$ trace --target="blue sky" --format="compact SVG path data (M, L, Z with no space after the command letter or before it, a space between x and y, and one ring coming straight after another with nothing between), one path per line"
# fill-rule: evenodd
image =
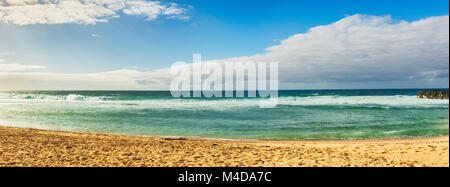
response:
M167 2L176 3L179 8L184 9L182 15L189 18L179 19L161 15L156 19L146 20L146 16L142 14L128 14L118 11L119 18L110 18L106 23L98 22L94 24L78 23L67 23L51 24L41 23L19 24L13 21L0 18L0 53L13 53L13 55L2 55L0 59L9 63L16 63L46 67L38 72L66 74L106 72L124 69L132 69L140 71L145 71L169 67L174 61L183 61L190 62L193 53L202 53L204 60L227 59L225 58L249 56L265 53L266 48L276 45L293 35L306 32L313 27L331 24L349 16L357 14L380 16L390 15L392 20L412 22L431 17L449 15L449 0L431 0L425 1L411 0L407 1L399 0L395 1L383 0L344 0L340 1L332 0L327 1L307 0L302 1L286 0L187 0L173 0ZM431 85L443 85L448 82L448 78L443 81Z

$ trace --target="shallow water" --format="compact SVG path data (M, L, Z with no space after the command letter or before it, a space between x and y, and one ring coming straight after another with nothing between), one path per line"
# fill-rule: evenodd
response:
M418 90L410 89L399 89L395 90L315 90L279 91L279 105L275 108L259 108L259 101L267 98L173 98L168 91L18 91L0 92L0 125L43 129L135 135L166 136L181 136L207 138L264 139L353 139L419 137L436 136L448 134L449 120L448 109L450 100L442 100L420 99L415 96Z

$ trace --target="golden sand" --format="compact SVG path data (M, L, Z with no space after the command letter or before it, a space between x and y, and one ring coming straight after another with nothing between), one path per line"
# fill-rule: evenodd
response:
M0 127L0 166L241 166L300 166L304 167L317 166L385 166L389 167L396 166L442 166L449 167L449 136L430 138L408 139L376 140L317 141L237 141L184 139L178 140L172 139L109 135L84 133L64 132L30 129L7 127Z

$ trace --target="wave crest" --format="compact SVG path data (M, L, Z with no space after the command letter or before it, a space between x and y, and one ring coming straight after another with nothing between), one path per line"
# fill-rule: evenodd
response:
M202 109L215 109L220 110L232 108L255 107L259 106L259 101L263 100L268 98L220 98L182 99L178 98L158 99L151 98L136 100L118 100L109 96L86 96L74 94L64 95L46 95L14 94L10 95L6 94L0 94L0 104L12 103L21 104L50 104L54 103L63 104L74 104L84 106L100 107L104 106L111 107L125 107L156 108L170 108L175 109L179 108ZM296 96L287 96L279 98L279 106L362 106L367 107L382 106L382 108L397 107L439 107L448 108L449 104L449 100L444 100L422 99L415 96L400 95L390 96L322 96L317 96L300 97Z

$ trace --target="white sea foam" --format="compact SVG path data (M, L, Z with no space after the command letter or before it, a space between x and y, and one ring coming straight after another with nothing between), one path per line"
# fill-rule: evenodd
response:
M74 107L86 107L141 108L148 108L189 109L193 110L198 109L203 109L224 110L232 108L253 107L259 106L259 100L268 98L241 98L219 99L161 99L139 100L129 100L125 101L109 100L109 97L99 96L94 97L78 95L73 94L64 96L44 95L10 94L0 93L0 105L56 105L61 106L67 104ZM319 106L330 105L343 106L348 105L365 106L370 107L382 105L386 109L392 106L407 107L444 107L448 108L449 104L449 100L443 100L423 99L412 96L397 95L395 96L322 96L296 97L292 96L279 98L279 106Z
M399 106L419 106L442 105L448 105L450 100L444 100L422 99L415 96L406 96L398 95L396 96L328 96L306 97L287 97L279 100L281 105L306 105L304 106L313 105L376 105Z

